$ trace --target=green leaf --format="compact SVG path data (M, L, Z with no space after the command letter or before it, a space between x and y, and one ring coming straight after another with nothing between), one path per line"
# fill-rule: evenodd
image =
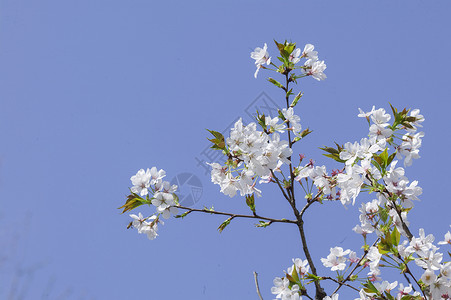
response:
M255 205L254 194L250 195L246 195L246 203L251 210L251 211L255 213Z
M283 44L278 42L274 40L275 43L282 57L286 60L284 63L288 63L288 60L290 55L293 51L295 49L296 45L295 43L288 43L286 40Z
M204 211L209 212L214 212L215 211L213 206L210 208L209 208L205 206L203 208Z
M293 282L296 283L300 281L297 270L296 269L296 265L294 265L293 268L292 273L290 274L293 279Z
M396 152L393 153L388 157L387 164L388 167L392 162L396 155Z
M382 162L384 169L387 165L388 157L388 148L386 148L379 156L382 161Z
M391 235L391 239L392 243L394 246L398 246L400 241L400 236L401 236L396 226L395 226L393 231Z
M340 159L339 154L342 150L344 148L336 143L335 142L337 149L330 147L325 146L322 148L318 148L328 153L330 154L322 154L325 156L333 159L338 162L343 163L344 163L347 161Z
M174 193L172 193L172 194L174 198L174 202L177 204L175 205L179 205L179 199L178 195L177 195Z
M379 212L379 216L381 220L382 220L385 224L388 218L388 214L386 209L380 209Z
M209 131L214 137L218 139L223 138L223 135L220 133L219 132L207 129L207 131Z
M331 158L340 163L345 163L346 161L339 158L339 155L331 154L322 154L325 156Z
M391 105L393 104L389 103L390 106L392 110L394 116L396 119L396 117L398 113L396 108Z
M174 218L183 218L189 214L190 212L191 211L187 211L179 215L175 215Z
M288 52L284 49L282 50L280 50L280 52L281 56L287 60L289 59L290 53Z
M286 119L281 110L279 108L278 113L279 120L280 119L284 121L286 120Z
M255 224L256 227L266 228L267 227L272 224L270 223L272 222L267 221L269 222L262 221L260 220L258 224Z
M266 118L264 114L260 115L257 109L257 115L256 119L259 124L262 128L262 129L266 130Z
M392 241L390 235L386 234L385 237L381 237L381 239L379 243L378 242L378 247L379 253L384 254L386 254L392 251L392 247L393 247Z
M362 285L365 287L365 292L370 293L379 294L379 292L375 286L374 286L372 282L368 280L365 284Z
M400 124L409 129L413 129L414 127L408 122L405 122L405 121Z
M320 146L319 150L320 149L326 152L333 154L339 154L338 150L334 148L325 146L322 149Z
M376 159L377 158L373 156L372 164L378 169L380 173L384 174L384 171L379 163Z
M222 223L218 228L219 232L222 233L222 232L230 223L233 218L234 217L230 217Z
M300 91L295 98L293 100L290 106L291 107L293 107L294 108L297 104L300 99L303 95L302 91L301 93Z
M313 132L313 131L308 128L304 130L303 130L300 135L301 135L301 138L303 138Z
M224 137L221 133L207 129L215 138L209 139L207 139L215 145L211 146L212 149L222 150L226 150Z
M268 81L275 85L276 86L280 88L285 90L285 87L280 83L274 79L270 77L269 79L268 77Z
M385 290L385 294L384 292L386 299L391 300L395 300L395 299L391 294L386 291Z
M118 208L119 209L123 209L122 214L128 211L132 210L137 207L141 206L143 203L144 199L140 198L137 194L133 193L132 194L127 196L127 199L125 204Z
M386 254L390 252L391 248L389 247L385 244L379 243L378 245L378 249L379 253L384 254Z
M276 45L279 50L279 51L283 49L284 49L284 44L278 43L275 39L274 41Z
M322 280L322 278L313 274L309 273L308 273L306 277L308 279L310 279L316 282Z

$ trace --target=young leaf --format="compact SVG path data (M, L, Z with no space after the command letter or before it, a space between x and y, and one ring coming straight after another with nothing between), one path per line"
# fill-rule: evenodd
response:
M174 218L183 218L188 215L191 211L187 211L179 215L175 215Z
M284 121L286 120L286 119L281 110L279 108L278 113L279 120L280 119Z
M246 203L251 210L251 211L255 213L255 205L254 194L250 195L246 195Z
M374 286L372 282L368 280L365 284L362 285L367 288L363 289L368 293L379 294L379 292L375 286Z
M266 228L267 227L272 224L271 223L270 221L267 222L263 221L259 221L259 224L255 224L256 227Z
M388 159L388 148L386 148L379 156L382 162L381 167L382 165L385 169L386 168L388 164L387 165Z
M132 210L137 207L143 204L143 199L141 198L136 194L132 193L132 194L127 196L127 199L125 204L118 208L118 209L122 209L123 208L122 214L128 211Z
M393 231L391 235L391 239L392 243L394 246L398 246L400 241L400 234L396 226L395 226Z
M312 133L312 129L311 131L308 127L307 129L303 130L300 135L301 135L301 138L303 138L309 134Z
M302 91L301 93L300 91L295 98L293 100L290 106L291 107L293 107L294 108L297 104L300 99L303 95Z
M225 141L224 137L221 133L207 129L215 138L209 139L207 139L215 145L211 146L212 149L224 150L226 149L225 145Z
M218 228L219 232L222 233L222 232L230 223L233 218L234 217L230 217L222 223Z
M270 77L269 76L268 81L272 83L276 86L280 88L285 90L285 87L280 83L274 79Z

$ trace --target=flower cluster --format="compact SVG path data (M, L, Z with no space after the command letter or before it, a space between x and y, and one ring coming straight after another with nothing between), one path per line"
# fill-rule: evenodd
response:
M158 228L158 223L164 224L163 223L162 221L157 219L157 217L153 215L149 217L145 218L143 216L141 212L137 214L139 215L131 214L130 213L130 217L134 220L132 222L132 226L137 229L138 233L141 234L143 233L147 235L150 240L154 239L158 236L157 232Z
M130 189L132 193L129 197L125 205L121 207L125 212L143 204L153 205L156 209L156 214L146 218L140 213L137 215L132 213L130 216L133 220L131 225L138 230L138 233L146 233L149 239L154 239L157 235L158 223L164 224L160 219L160 215L167 220L172 215L177 214L178 210L175 206L177 205L177 197L175 193L177 189L177 185L172 185L167 181L162 181L166 174L164 170L159 170L155 167L145 170L141 169L133 176L130 179L133 185L134 186ZM142 198L144 196L147 198Z
M422 291L426 291L426 299L451 299L451 262L442 262L444 257L443 253L439 252L439 248L433 244L435 237L431 234L426 236L423 229L419 229L419 237L414 237L409 241L405 241L397 246L394 252L395 256L390 256L393 262L400 265L409 272L407 265L410 261L414 261L416 265L423 269L423 273L421 276ZM367 283L366 288L360 291L360 299L365 300L370 300L380 296L385 293L389 293L398 285L397 281L390 283L387 281ZM369 274L371 281L380 281L380 269L381 261L388 261L383 257L390 255L386 253L382 254L377 247L370 247L367 256L368 261L364 266L369 266L371 270ZM411 284L404 286L401 282L397 295L397 299L413 299L415 298L403 298L408 295L419 297L415 299L423 299L420 292L416 291L412 294L413 289ZM445 236L445 240L437 244L448 244L451 237L449 231Z
M331 271L342 271L344 270L346 266L346 262L349 260L351 263L358 261L356 257L356 253L349 250L343 251L343 248L339 247L333 247L335 248L330 248L330 254L326 257L328 258L321 258L321 261L325 267L331 268ZM349 254L349 258L344 257Z
M318 58L317 51L314 51L314 47L312 44L309 44L305 45L304 50L301 57L303 57L307 58L306 62L304 64L304 72L305 72L307 76L311 76L318 81L326 79L326 75L324 73L325 68L326 70L326 65L323 61L319 61Z
M314 45L310 44L306 44L302 52L300 48L295 48L295 44L290 43L280 44L276 42L276 44L281 52L282 57L278 58L286 63L291 70L297 68L302 69L303 76L299 76L298 78L305 76L311 76L318 81L326 79L324 72L326 65L323 61L318 60L318 52L314 50ZM257 78L258 73L261 68L266 68L263 64L270 65L271 63L271 58L267 50L267 44L265 43L263 48L257 47L251 54L251 58L255 60L255 64L257 67L253 77ZM298 67L294 65L299 63L303 57L306 60L303 65ZM282 69L277 70L282 73Z
M263 131L258 131L256 123L251 123L247 125L243 124L241 119L236 122L231 130L230 135L226 140L227 147L225 148L229 158L224 166L217 163L208 163L212 168L211 175L211 179L213 183L220 185L222 193L231 197L235 196L238 190L242 196L254 193L258 196L261 196L261 191L255 187L258 177L265 179L271 178L271 171L279 168L283 163L289 164L288 158L293 154L288 142L289 141L281 140L279 133L273 131L283 131L285 128L284 122L278 118L265 117L265 122L271 129ZM299 120L299 117L293 114L291 111L285 113L293 120ZM300 130L300 125L295 122L295 126Z
M418 200L417 196L421 194L421 188L417 186L418 182L414 181L410 183L404 175L404 168L396 167L397 161L392 161L395 155L399 158L404 157L404 165L411 165L413 158L418 158L419 147L421 146L421 139L424 135L424 132L416 133L416 128L424 119L417 108L409 114L407 110L398 113L394 108L395 120L391 126L388 122L392 117L382 108L375 110L373 106L372 111L364 113L361 109L358 116L367 118L370 125L368 138L363 138L358 142L352 143L348 142L337 150L329 148L323 149L335 156L335 159L345 163L345 168L334 177L328 177L329 190L334 192L334 187L339 188L340 199L343 205L354 203L361 190L362 186L374 188L381 179L386 187L383 191L373 190L379 192L379 199L383 205L392 194L401 200L405 207L413 207L411 200ZM400 144L396 143L395 131L406 130ZM388 146L393 146L396 152L388 156ZM309 173L305 170L302 174Z
M302 295L305 290L305 281L307 280L308 274L310 268L308 264L307 260L302 260L298 258L292 260L294 264L287 269L285 277L281 278L277 277L273 280L274 285L271 289L272 294L275 294L277 299L288 300L302 300Z

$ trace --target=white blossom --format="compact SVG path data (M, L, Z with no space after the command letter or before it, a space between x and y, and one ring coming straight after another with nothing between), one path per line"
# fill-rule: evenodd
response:
M148 171L144 171L144 169L140 169L137 173L137 174L131 177L130 179L133 185L135 185L131 188L131 192L139 194L140 196L144 196L148 194L148 188L150 187L151 173L149 169L146 170Z

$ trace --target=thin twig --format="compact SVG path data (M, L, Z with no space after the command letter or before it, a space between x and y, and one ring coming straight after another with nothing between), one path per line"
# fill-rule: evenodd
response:
M360 290L348 284L344 283L341 282L331 277L320 277L323 279L327 279L335 282L339 284L343 283L341 284L345 286L346 286L353 289L358 292L360 291Z
M303 208L300 213L300 217L302 218L305 212L309 206L318 201L318 199L317 201L318 197L323 193L320 191L319 191L312 200L308 201L308 202Z
M427 298L426 295L427 292L428 294L428 290L423 290L420 285L419 283L413 274L410 270L407 264L398 253L399 256L397 257L404 263L405 267L405 272L410 275L415 282L418 286L422 292L425 298ZM409 281L408 281L409 283L411 282Z
M260 300L264 300L263 299L261 295L259 287L258 281L257 277L258 275L254 270L253 275L254 273L254 278L256 289L258 295Z
M402 225L402 227L410 242L412 240L413 236L413 235L410 231L409 227L407 225L404 221L402 217L402 213L401 212L398 208L395 200L390 201L392 202L393 206L399 217ZM385 187L384 188L384 192L386 192L388 194L389 198L393 198L393 194L386 188L386 184L387 185L384 180Z
M284 219L275 219L261 216L256 214L257 215L250 215L236 214L230 213L211 210L205 209L197 209L181 206L172 206L174 207L187 210L189 212L187 213L195 212L199 212L211 214L222 215L228 216L234 218L247 218L265 220L269 221L273 223L286 223L297 224L297 221Z
M410 231L410 230L407 225L404 221L401 213L397 207L396 203L393 199L392 201L394 208L398 215L400 219L402 226L403 229L407 236L410 242L412 240L413 236L413 235Z
M310 253L308 247L304 229L304 222L302 218L307 209L315 202L317 202L318 197L322 194L320 191L317 195L304 206L300 214L295 205L293 200L290 204L296 217L297 221L298 228L301 236L303 251L308 262L313 275L318 276L317 271ZM323 299L326 295L325 291L321 286L319 281L314 281L316 292L315 299Z
M302 217L307 208L314 202L318 199L314 199L310 202L302 209L302 213L299 212L296 206L296 202L294 194L294 175L293 168L290 155L287 159L291 162L289 164L290 176L290 185L287 190L289 197L287 197L283 189L279 186L284 194L290 205L296 218L298 227L301 237L303 250L313 275L318 276L314 263L309 251L303 226L304 224ZM316 290L315 299L323 299L327 295L324 290L321 286L320 282L315 280L314 283ZM288 93L290 80L288 75L289 71L284 73L286 82L285 89L286 94L285 96L287 111L290 107L289 98L290 94ZM293 144L291 138L291 133L289 129L287 132L288 136L289 148L292 149ZM291 128L290 127L290 123L287 119L287 128Z
M285 193L285 190L280 183L279 179L276 176L273 170L271 169L270 169L272 176L282 192L285 198L289 201L290 201L290 197Z

